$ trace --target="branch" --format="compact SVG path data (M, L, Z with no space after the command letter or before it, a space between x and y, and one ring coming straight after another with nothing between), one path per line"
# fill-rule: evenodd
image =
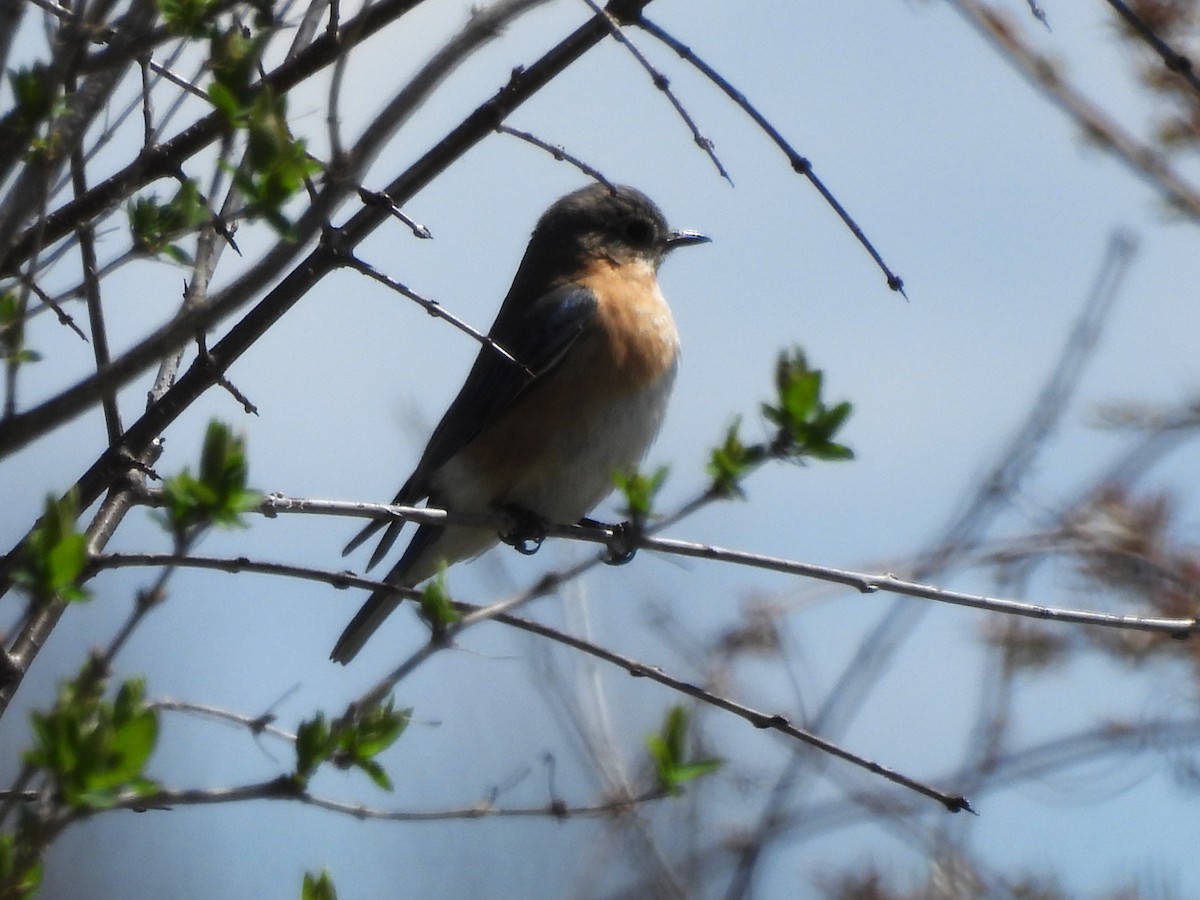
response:
M606 12L593 0L583 0L597 16L603 16L608 24L610 33L617 42L624 46L646 72L650 75L655 88L664 93L677 113L691 131L694 141L706 154L712 162L720 175L732 186L733 182L724 166L716 155L713 142L702 134L694 120L670 88L669 79L656 69L634 44L621 32L617 18Z
M886 573L882 574L830 567L785 558L648 534L630 535L617 526L545 523L546 536L616 547L631 544L640 550L734 564L845 585L863 594L892 593L982 610L1056 622L1162 633L1181 639L1200 631L1200 619L1129 616L1051 606L946 589ZM308 514L410 521L422 524L458 525L491 529L499 533L511 532L517 523L508 514L469 514L435 508L286 497L275 492L265 498L257 511L270 518L278 514ZM166 564L173 556L149 554L122 554L104 559L158 559L158 563L142 562L137 565ZM161 504L161 492L142 489L138 498L149 505ZM237 567L228 570L251 569L254 564L244 558L236 559ZM419 596L419 592L409 591L406 596ZM344 587L348 582L341 581L335 586ZM300 566L291 571L307 571ZM608 558L608 552L595 560ZM373 588L380 583L367 582Z
M1161 153L1124 129L1102 109L1065 81L1053 61L1040 54L1026 43L1017 26L1000 13L978 0L949 0L963 17L997 48L1020 73L1084 129L1085 133L1165 195L1169 202L1182 213L1194 220L1200 221L1200 192L1171 168Z
M1154 31L1152 27L1122 0L1107 0L1108 4L1122 17L1136 35L1151 47L1160 57L1168 70L1178 75L1196 92L1200 94L1200 81L1194 69L1191 59L1177 51Z
M902 279L890 269L866 235L833 194L816 175L809 160L796 152L772 124L757 110L741 92L689 48L657 25L640 16L635 24L664 43L703 74L752 119L785 154L794 171L804 176L849 229L886 277L888 287L906 297Z
M440 810L419 811L385 810L316 796L298 787L292 779L286 776L267 781L227 788L162 790L148 794L132 793L118 798L111 808L143 812L149 810L169 810L175 807L209 805L260 800L279 800L294 801L363 819L403 822L415 822L491 818L550 818L562 820L574 818L607 818L625 814L638 805L668 796L658 789L634 797L620 798L597 804L570 806L556 799L543 806L507 808L498 807L488 800L469 806ZM10 797L10 792L0 791L0 799L36 800L40 798L39 792L21 791Z
M666 673L661 669L615 653L586 640L569 635L550 627L511 615L508 610L532 598L530 592L488 607L456 601L454 606L464 617L458 622L447 626L444 637L425 645L364 696L352 704L346 715L351 718L358 709L368 708L390 692L396 684L439 650L451 645L458 634L481 621L493 620L560 643L624 669L633 677L646 678L699 701L742 718L756 728L776 731L939 802L950 812L972 809L964 797L944 793L873 761L864 758L794 725L784 715L764 713ZM246 571L323 582L339 588L351 586L372 590L391 589L407 597L420 597L420 592L357 576L349 572L335 573L301 566L253 561L245 557L233 558L196 557L174 554L141 554L117 553L97 557L92 563L94 571L130 567L154 567L165 566L236 572ZM540 583L534 590L539 596L548 590Z
M551 144L541 139L529 132L516 129L502 123L495 128L500 133L510 135L548 152L558 161L565 161L607 188L615 195L616 187L602 173L576 156L569 153L560 145Z
M361 210L297 265L212 351L211 366L193 367L177 384L174 389L127 430L122 441L133 454L155 437L204 391L281 316L339 263L342 251L331 246L333 240L342 248L353 248L385 220L388 212L369 206ZM214 298L203 311L179 316L131 349L102 374L92 376L47 402L0 422L0 456L14 452L92 405L103 390L124 384L163 354L163 348L175 345L229 313L261 286L262 277L252 270ZM398 205L405 202L494 129L495 125L608 33L601 20L593 19L575 31L528 69L515 71L509 82L384 190ZM100 459L78 482L82 508L96 498L119 470L119 461L110 452ZM324 217L306 213L296 228L311 227ZM651 0L638 0L638 6Z

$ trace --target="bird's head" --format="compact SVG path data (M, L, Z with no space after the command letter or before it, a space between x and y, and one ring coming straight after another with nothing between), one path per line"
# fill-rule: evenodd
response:
M709 238L699 232L670 229L661 211L645 194L631 187L593 184L563 196L545 212L537 224L530 242L530 253L581 264L605 257L618 265L643 260L657 268L666 254L678 247L707 242Z

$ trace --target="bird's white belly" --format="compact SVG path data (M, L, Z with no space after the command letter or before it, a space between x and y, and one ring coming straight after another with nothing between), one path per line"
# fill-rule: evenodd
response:
M614 474L632 471L641 461L661 426L676 369L674 363L657 381L635 392L610 395L610 402L580 402L576 415L550 430L537 454L538 464L519 468L515 478L497 490L462 455L447 462L437 476L438 490L448 508L484 512L508 504L558 523L572 523L586 515L614 489Z

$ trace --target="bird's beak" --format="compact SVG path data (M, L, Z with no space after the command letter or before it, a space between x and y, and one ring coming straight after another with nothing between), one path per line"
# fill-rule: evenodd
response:
M665 243L665 250L670 251L679 247L710 242L711 238L699 232L691 230L673 230L668 233Z

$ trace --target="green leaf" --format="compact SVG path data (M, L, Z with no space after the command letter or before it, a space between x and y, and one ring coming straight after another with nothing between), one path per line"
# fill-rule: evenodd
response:
M62 500L48 495L42 518L29 535L21 548L18 565L14 573L14 581L31 595L35 603L46 603L55 598L70 601L85 600L88 595L81 585L88 562L87 539L75 531L75 520L78 515L76 492L72 490Z
M213 75L213 85L220 85L225 105L217 106L224 112L227 107L236 111L234 116L226 116L231 127L243 116L252 99L251 85L257 70L265 35L252 36L237 22L225 30L213 34L210 44L209 68ZM211 85L208 96L218 105Z
M158 7L163 16L164 22L171 33L180 36L195 38L201 38L207 35L207 26L221 8L220 0L158 0Z
M367 774L376 785L381 789L390 792L394 789L392 782L381 765L377 761L366 759L368 760L357 760L354 765Z
M299 725L296 740L297 764L294 776L301 785L306 785L320 765L332 760L338 767L361 769L381 789L392 790L392 783L382 766L373 758L393 744L405 730L411 718L411 709L394 710L393 701L390 697L386 702L360 713L358 717L348 722L339 721L330 725L321 713Z
M394 700L390 698L385 702L375 707L360 716L353 731L354 738L352 744L356 756L363 758L374 757L394 744L408 726L413 711L409 708L394 711Z
M207 95L216 110L220 112L225 121L226 126L229 130L237 127L244 115L240 102L232 90L223 83L214 81L207 87Z
M651 515L655 498L664 484L669 472L669 466L661 466L648 476L636 471L632 474L618 473L614 476L615 486L623 494L626 503L623 514L632 521L644 521Z
M777 395L775 404L764 403L761 408L766 419L777 428L769 452L777 458L798 460L806 457L825 460L846 460L854 458L850 449L832 440L849 417L852 407L847 401L828 408L821 397L823 378L821 371L810 368L802 350L795 348L781 353L777 362L775 379Z
M48 68L40 63L30 67L24 67L8 72L13 100L13 109L7 118L7 123L26 140L32 138L39 124L48 118L54 110L58 97L54 80L48 77Z
M45 771L66 803L77 808L95 810L110 808L126 793L147 794L159 788L142 774L156 746L158 734L157 713L144 702L144 684L139 680L125 681L113 703L103 698L103 680L95 677L94 671L86 669L76 680L61 685L55 706L49 712L34 712L31 717L34 746L25 756L27 764Z
M653 762L660 787L670 794L677 795L682 792L679 786L683 783L703 776L717 770L721 764L719 760L713 759L688 760L686 748L689 722L689 715L685 707L676 705L669 710L660 733L647 736L647 745Z
M25 332L26 311L16 294L12 292L2 292L0 296L0 359L17 366L29 362L35 362L41 359L40 354L26 347L24 342Z
M706 470L712 480L710 489L715 496L743 498L744 492L741 486L741 481L755 463L762 459L761 447L748 448L743 443L740 436L740 417L728 427L722 445L712 448Z
M436 576L428 581L421 593L420 602L420 613L433 628L441 628L459 621L462 617L454 606L449 593L445 566L442 566Z
M318 767L329 758L336 746L323 714L318 713L314 718L301 723L297 730L295 745L297 755L296 778L302 784L306 784Z
M247 489L248 467L244 439L234 435L228 426L214 420L208 425L201 453L198 478L187 469L165 481L163 489L164 512L159 521L182 543L190 541L198 531L210 525L222 527L243 527L242 515L262 501L260 493Z
M43 866L38 857L37 838L28 833L33 828L27 824L18 827L17 834L0 834L0 893L6 898L17 900L31 900L35 897L42 878ZM26 822L33 817L25 813Z
M183 234L190 233L212 217L194 180L186 179L181 184L175 196L167 204L160 203L156 194L135 198L125 206L134 251L151 256L166 255L178 262L188 262L188 255L170 242Z
M315 876L311 873L305 873L302 890L302 900L337 900L336 891L332 879L328 870L323 870L319 875Z

